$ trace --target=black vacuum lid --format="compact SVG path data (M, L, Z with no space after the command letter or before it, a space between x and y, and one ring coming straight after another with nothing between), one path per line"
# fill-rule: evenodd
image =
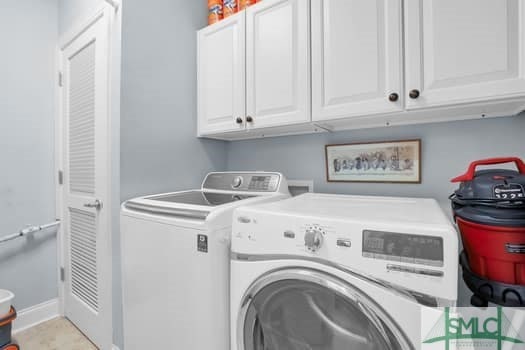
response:
M525 195L524 191L525 185L525 175L513 170L496 169L494 170L482 170L476 172L474 177L471 181L461 182L459 189L454 192L459 198L466 199L506 199L510 200L515 199L525 199Z
M455 215L478 223L511 226L525 226L525 163L518 158L495 158L473 162L466 173L452 180L452 182L460 182L460 186L450 197ZM487 165L508 163L514 162L519 170L495 169L475 171L478 165Z

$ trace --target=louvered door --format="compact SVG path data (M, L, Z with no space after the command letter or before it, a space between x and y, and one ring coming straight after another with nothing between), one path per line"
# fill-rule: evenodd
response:
M108 198L108 115L108 24L105 11L97 19L62 49L62 59L63 79L61 92L62 100L64 145L63 149L64 169L64 250L65 270L64 307L65 315L101 349L109 349L111 345L111 247L109 219L109 211L104 205Z

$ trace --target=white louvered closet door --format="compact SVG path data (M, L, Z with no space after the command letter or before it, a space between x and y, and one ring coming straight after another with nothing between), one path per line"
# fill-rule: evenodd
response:
M64 314L96 345L102 349L110 349L112 334L111 320L111 232L109 224L109 210L105 205L108 199L108 131L109 125L108 90L108 23L106 12L101 12L100 16L62 49L62 99L64 146L64 184L63 188L64 198L63 228L64 246Z

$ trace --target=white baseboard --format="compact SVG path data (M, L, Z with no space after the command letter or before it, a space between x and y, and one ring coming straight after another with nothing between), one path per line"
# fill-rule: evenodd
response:
M31 307L23 310L17 311L17 317L13 324L13 333L17 333L57 317L59 317L59 304L58 299L54 299Z
M59 307L59 299L54 299L19 311L17 311L17 317L13 324L13 334L23 331L60 316ZM112 350L120 350L116 345L112 345Z

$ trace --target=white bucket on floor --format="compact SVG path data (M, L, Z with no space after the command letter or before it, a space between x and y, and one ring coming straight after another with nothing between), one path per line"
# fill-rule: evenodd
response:
M10 311L12 304L12 300L14 299L14 295L12 292L5 290L1 290L0 288L0 319L7 315Z

